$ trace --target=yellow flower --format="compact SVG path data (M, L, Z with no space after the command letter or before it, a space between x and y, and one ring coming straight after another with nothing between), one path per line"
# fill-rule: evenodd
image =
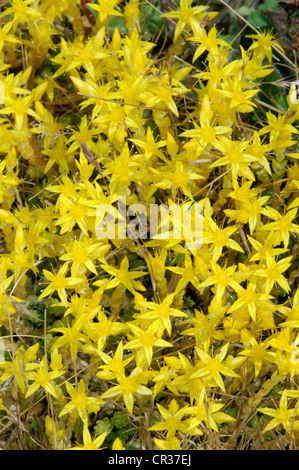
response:
M173 450L173 451L182 449L181 448L180 445L180 440L177 438L175 437L171 439L161 440L163 439L154 438L154 441L159 450Z
M267 253L266 258L266 263L267 263L265 268L261 268L256 270L255 275L266 279L264 286L265 294L269 294L273 287L276 283L280 285L286 292L290 292L290 286L286 279L282 274L282 273L288 269L291 265L292 256L284 258L276 262L274 258Z
M273 418L271 420L264 429L263 432L264 433L272 429L282 425L285 430L290 434L293 435L293 431L298 431L299 427L299 422L295 418L298 416L299 412L296 408L292 408L288 409L288 405L287 394L283 393L280 400L279 405L277 409L266 407L259 408L256 410Z
M62 302L66 307L67 303L67 298L66 289L72 288L82 282L82 278L71 277L67 278L66 275L68 268L68 264L64 264L59 270L56 275L47 270L43 270L44 276L50 281L48 286L45 288L40 296L41 299L46 297L57 291L58 295Z
M33 382L30 386L26 393L25 398L27 398L37 391L42 387L46 391L56 398L58 398L54 385L52 381L64 374L62 371L56 371L54 370L49 373L47 365L47 360L46 356L43 356L42 360L41 360L37 370L35 371L28 372L27 377L28 380L33 380Z
M279 212L272 208L271 208L270 216L275 219L274 222L270 222L261 226L258 230L272 232L273 236L277 244L282 240L284 245L284 248L287 249L289 242L290 234L299 234L299 225L292 223L292 222L297 216L297 208L292 209L284 215L280 214Z
M256 261L261 260L266 261L267 257L267 256L274 257L286 252L288 250L284 248L278 248L274 246L274 234L270 232L266 239L263 242L263 244L259 242L259 241L248 235L247 237L253 247L256 251L257 252L253 254L250 259L252 261Z
M47 414L45 421L45 432L50 444L54 450L63 450L64 448L65 431L64 430L59 428L58 424L55 422L54 418L52 418L48 415Z
M120 283L127 289L134 294L135 290L145 290L141 283L134 280L141 277L147 274L147 272L136 272L128 271L129 267L129 262L127 257L125 256L122 261L119 269L113 267L107 264L102 264L101 268L108 272L108 273L115 278L109 282L109 288L117 287Z
M68 393L71 397L70 401L62 410L58 416L61 417L69 413L76 411L79 415L83 422L87 427L88 423L88 413L95 413L99 411L101 405L105 403L105 401L99 398L93 397L88 397L86 394L85 382L81 379L78 386L77 390L68 382L66 382L66 388Z
M277 116L270 112L266 114L268 125L263 126L262 130L260 132L260 136L269 133L270 135L270 147L279 152L281 152L288 147L293 145L297 142L292 139L292 134L298 134L299 130L292 125L288 123L287 113L283 115L281 114L277 115Z
M140 306L144 308L148 309L148 311L138 315L138 319L159 320L164 327L167 331L170 336L172 329L171 316L176 317L188 317L188 315L182 311L178 309L170 307L175 297L175 293L173 293L164 298L162 302L158 304L154 302L140 302Z
M197 48L195 53L193 57L193 62L205 52L207 49L212 55L217 56L219 50L219 46L223 46L229 48L231 48L226 41L222 39L217 38L217 31L214 25L207 34L206 29L198 25L193 24L194 28L194 36L191 38L187 38L187 40L201 44Z
M292 304L291 308L284 306L281 307L281 313L286 316L286 321L283 322L279 325L284 327L288 326L292 328L298 328L299 326L299 290L298 287L293 298Z
M32 96L28 96L24 97L19 96L17 97L9 97L5 100L6 106L0 110L0 114L10 114L14 115L15 119L16 127L20 130L22 130L23 124L27 124L27 115L33 116L38 120L38 114L33 110L30 107L32 103Z
M147 107L155 107L165 109L169 109L177 118L179 115L177 106L173 98L175 96L179 96L179 95L188 91L186 87L181 83L177 80L173 79L171 82L168 71L160 72L161 78L157 77L150 79L152 84L150 93L153 97L146 102Z
M122 444L121 440L118 438L116 438L113 443L112 446L112 450L126 450L126 449Z
M134 349L143 351L145 355L148 365L150 365L152 361L153 351L154 346L163 348L166 347L174 347L171 343L164 340L160 338L155 335L157 328L157 321L151 324L147 329L141 328L135 324L131 323L127 324L134 334L133 339L127 343L126 342L125 349L135 350Z
M168 407L168 410L161 405L157 404L158 409L164 421L159 422L149 428L150 431L167 431L166 436L167 440L171 440L175 437L177 430L185 434L187 430L187 426L186 421L183 421L184 416L186 415L186 411L188 408L188 406L184 406L183 408L179 408L179 405L175 399L172 399Z
M244 306L247 308L250 315L253 320L256 321L256 313L257 305L266 300L274 298L269 295L257 292L256 293L257 284L251 280L245 288L240 285L235 285L234 288L235 292L238 294L238 298L228 310L227 312L228 314L236 311Z
M3 27L1 24L0 35L0 52L3 48L3 46L5 42L19 43L20 41L16 38L10 34L8 34L13 25L13 21L10 21L3 25Z
M25 394L26 392L26 384L25 380L28 372L34 370L38 367L38 364L31 362L36 359L36 354L39 348L39 343L34 344L36 345L30 347L24 352L23 346L20 347L12 361L6 361L0 362L0 384L5 382L12 377L14 377L20 390Z
M222 229L218 227L212 218L206 215L206 226L208 226L204 232L203 239L203 243L207 244L211 243L213 247L213 254L212 258L214 262L217 262L220 257L222 253L223 247L228 247L239 252L243 252L243 249L239 246L237 242L229 237L236 232L238 228L237 226L229 226Z
M195 122L195 129L189 130L179 134L183 137L187 137L196 138L200 144L200 145L204 147L209 146L214 146L217 140L217 136L223 134L230 135L232 130L228 127L222 126L216 126L212 125L213 112L212 112L210 103L209 99L209 95L205 95L202 104L200 114L200 128Z
M15 31L19 23L25 23L28 21L33 21L40 17L41 13L35 8L29 7L30 4L34 3L34 0L13 0L10 2L11 6L3 11L0 16L1 17L8 15L13 14L13 18L12 22L13 30Z
M3 399L0 399L0 411L6 411L4 412L9 413L9 411L3 404Z
M99 18L101 23L102 23L106 20L108 16L122 16L122 15L119 11L115 9L116 5L119 3L118 0L99 0L99 5L92 3L87 3L86 5L98 12L99 12Z
M250 177L247 179L255 179L251 176L252 172L247 168L250 163L257 161L257 157L253 156L246 152L249 142L247 141L237 141L229 139L226 137L222 137L221 141L215 142L215 147L222 152L225 156L221 157L211 164L209 168L214 168L220 166L226 165L232 170L232 174L233 180L237 180L237 176L245 176Z
M101 358L106 364L99 366L101 370L96 374L99 378L107 380L111 380L119 378L124 375L127 364L133 360L133 356L123 360L123 346L121 340L113 357L107 356L109 355L99 350L98 353Z
M54 328L50 331L60 333L63 335L54 341L54 343L51 349L60 348L66 345L66 346L70 348L71 354L73 358L76 357L79 348L82 348L82 343L88 342L88 337L81 332L82 324L81 319L77 319L72 326Z
M227 343L221 347L215 357L210 356L203 350L196 348L196 351L200 359L204 365L202 368L199 364L196 372L192 374L190 378L196 378L205 377L210 380L218 386L221 390L225 392L224 383L221 374L226 376L233 377L240 377L233 370L223 364L223 362L228 351L229 343Z
M89 450L87 451L96 450L101 450L104 449L100 447L104 441L107 435L107 431L98 436L93 439L92 439L87 425L85 424L84 423L83 435L83 439L84 445L80 445L66 449L69 450Z
M217 329L217 327L220 323L226 311L225 307L220 308L216 302L216 313L213 308L213 303L211 302L209 309L209 313L205 314L195 309L195 316L188 320L183 322L184 326L186 323L189 327L185 330L183 330L181 334L195 337L197 347L202 347L206 341L212 338L219 340L224 340L224 335L220 328Z
M95 213L94 209L92 209L85 205L79 202L74 202L69 199L65 198L63 201L61 211L62 214L55 223L55 225L60 225L61 227L60 233L63 234L67 232L71 232L76 223L85 235L88 235L88 228L87 224L91 217L93 217Z
M134 394L148 396L152 395L151 390L142 384L142 369L136 367L129 376L122 375L122 376L117 378L118 381L118 385L112 387L101 396L104 399L106 399L118 397L122 397L126 407L131 415L133 413L134 399Z
M257 94L259 90L258 89L250 90L243 90L242 83L237 77L230 81L227 81L227 88L220 91L223 95L231 99L230 106L234 111L238 111L244 113L251 112L256 105L252 102L251 98Z
M72 273L75 277L79 274L85 273L86 268L93 273L97 275L97 271L94 262L97 259L104 263L105 260L104 255L109 251L110 245L104 245L101 243L94 243L94 240L86 238L81 240L82 241L75 240L65 248L67 253L60 257L61 260L69 262L72 262Z
M239 353L242 355L249 357L254 364L255 374L257 378L261 371L264 362L272 362L273 358L270 352L267 351L270 345L269 343L269 339L258 343L254 336L245 330L242 330L241 335L241 340L246 347L246 348Z
M269 31L264 32L253 35L248 35L247 37L254 39L252 44L248 50L253 50L259 57L261 62L263 58L263 55L267 57L268 60L271 64L272 60L272 51L273 45L284 54L283 48L275 41L275 36Z
M186 27L189 31L191 25L196 22L200 23L203 18L207 16L211 19L217 14L215 13L207 13L206 11L208 7L200 5L192 7L193 0L180 0L180 3L178 9L168 12L164 15L166 18L177 19L176 26L173 41L176 42L179 37L184 33L186 33Z
M200 288L212 285L216 285L216 303L219 304L224 294L227 287L231 287L236 291L240 285L233 279L233 275L236 269L236 266L231 266L227 268L221 268L218 264L211 260L211 266L213 273L210 277L201 283L199 287Z
M146 138L144 140L134 139L130 139L137 147L141 147L144 151L145 160L147 161L151 158L156 155L163 159L165 158L160 150L159 152L159 148L166 146L166 142L165 140L161 140L157 142L156 143L150 127L148 127L147 130Z
M104 312L100 311L97 315L96 322L92 322L88 321L88 317L86 322L81 322L83 323L84 331L87 336L85 337L92 341L97 343L97 349L92 347L88 344L84 346L84 351L87 352L98 354L98 352L104 350L108 338L112 335L117 335L123 332L129 330L126 324L119 322L107 317Z

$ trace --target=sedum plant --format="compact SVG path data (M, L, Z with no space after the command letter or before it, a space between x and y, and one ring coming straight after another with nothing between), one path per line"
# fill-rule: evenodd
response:
M2 4L0 22L0 204L1 245L0 262L0 392L0 439L2 448L25 449L28 435L36 448L99 450L103 448L122 450L130 448L172 450L189 449L269 448L286 444L291 448L298 447L298 330L299 326L298 255L299 158L298 143L299 102L296 82L287 88L287 110L263 104L262 85L273 70L273 60L285 54L272 32L256 32L238 49L219 32L213 22L218 13L187 0L173 4L173 10L160 15L174 28L172 43L158 51L156 42L142 33L144 6L138 0L54 1L13 0ZM202 205L202 246L190 246L185 236L169 239L165 237L99 236L99 206L110 207L110 215L136 228L129 216L123 220L119 209L126 203L145 207L145 231L149 236L150 210L154 204ZM110 428L97 424L109 422L124 432L109 437ZM30 432L32 420L38 420L38 434ZM121 18L122 30L115 25Z

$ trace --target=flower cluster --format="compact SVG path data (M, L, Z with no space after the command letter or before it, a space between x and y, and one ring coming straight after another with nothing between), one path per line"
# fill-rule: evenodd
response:
M95 417L124 410L139 439L141 449L157 449L204 448L211 435L224 447L237 438L249 419L259 425L254 445L263 446L265 436L281 431L292 440L299 437L298 399L299 293L297 286L299 180L298 143L299 98L294 84L287 93L287 109L263 106L261 90L264 78L272 72L273 45L278 53L284 54L271 33L252 34L246 47L234 48L211 23L216 14L204 6L192 6L192 0L183 0L163 17L175 24L173 42L166 51L158 53L156 43L142 36L143 6L138 0L101 0L92 3L69 0L13 0L5 3L0 16L0 217L1 239L0 268L0 350L1 419L6 430L24 417L23 432L38 406L41 437L32 444L44 443L45 448L126 449L132 444L125 434L109 442L109 430L98 434L94 428ZM116 202L124 198L130 204L143 204L149 218L151 204L202 204L203 246L189 250L184 239L126 237L111 239L97 238L98 208L102 203L112 207L111 216L120 216ZM122 20L123 30L110 24L116 18Z

